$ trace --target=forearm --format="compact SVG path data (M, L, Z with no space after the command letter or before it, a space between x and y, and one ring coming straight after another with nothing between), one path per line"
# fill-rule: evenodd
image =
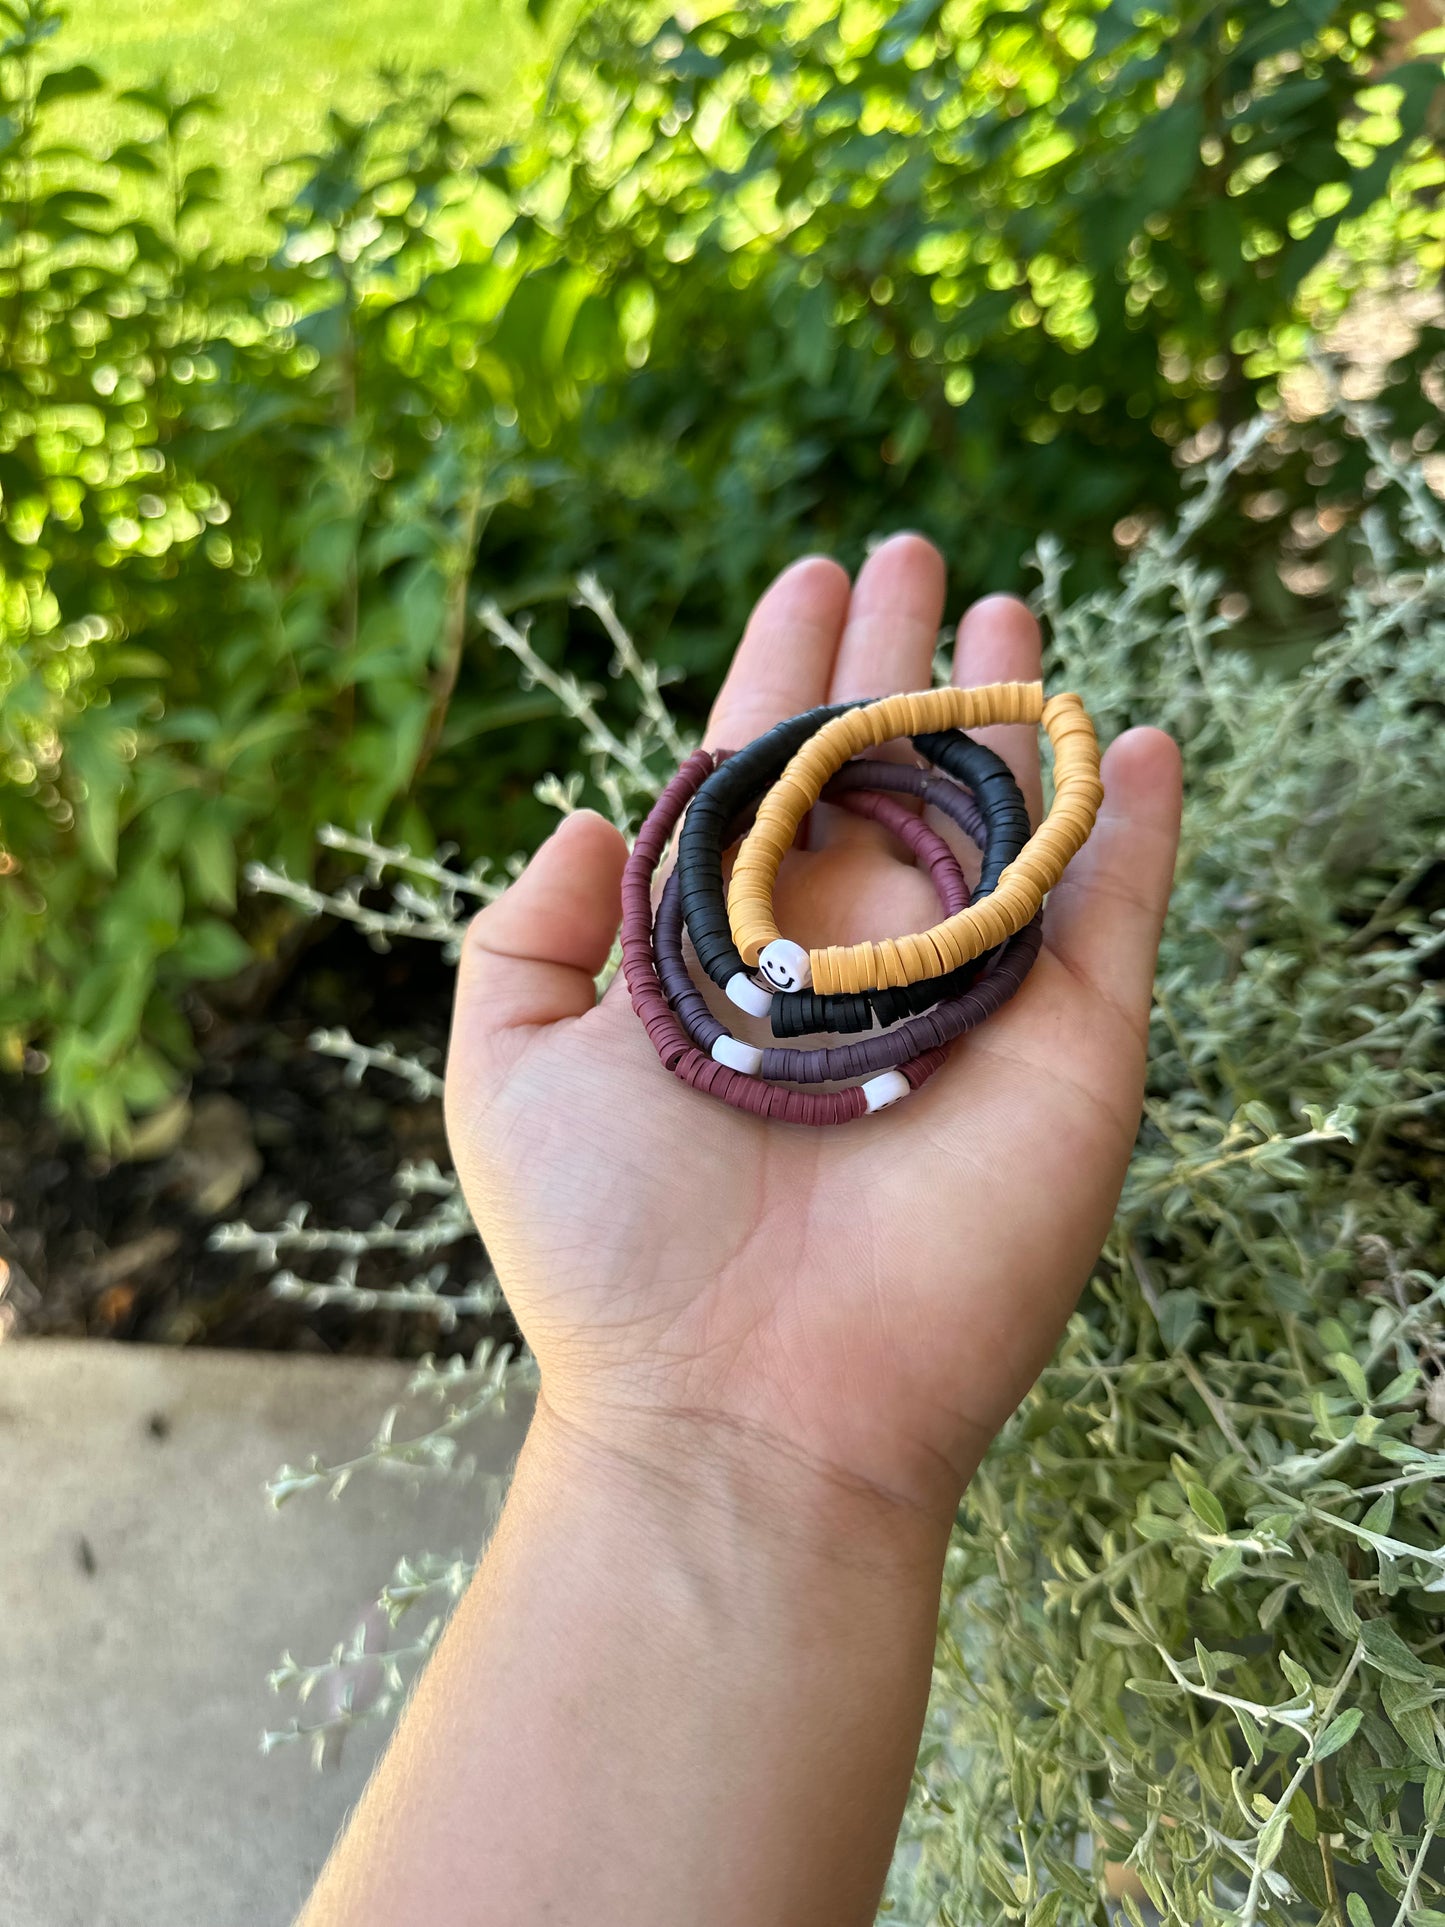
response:
M716 1927L844 1927L873 1920L916 1751L927 1693L947 1518L919 1513L709 1421L665 1420L621 1449L564 1426L544 1408L533 1425L496 1538L303 1920L303 1927L444 1927L464 1922Z

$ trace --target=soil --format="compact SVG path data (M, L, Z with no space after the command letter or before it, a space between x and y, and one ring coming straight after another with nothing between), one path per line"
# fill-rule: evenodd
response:
M265 1229L304 1200L312 1224L364 1229L397 1202L392 1179L399 1163L430 1160L449 1168L439 1099L418 1103L398 1079L372 1072L359 1087L346 1082L346 1066L308 1048L311 1031L344 1026L363 1043L386 1042L441 1067L454 975L430 947L414 943L380 955L344 925L324 931L261 1010L237 1016L200 1004L192 1012L201 1059L184 1097L158 1122L145 1156L124 1162L98 1158L45 1114L39 1077L0 1080L0 1334L9 1331L170 1343L405 1357L471 1351L482 1336L511 1336L506 1320L461 1319L447 1332L433 1316L306 1307L274 1297L252 1255L210 1249L215 1227L239 1219ZM370 1287L406 1283L426 1266L399 1253L364 1258L357 1282ZM480 1281L488 1269L480 1244L470 1242L451 1252L453 1289ZM322 1259L306 1275L326 1277L334 1266Z

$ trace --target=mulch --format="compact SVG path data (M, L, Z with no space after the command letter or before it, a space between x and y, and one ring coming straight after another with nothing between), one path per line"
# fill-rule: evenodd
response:
M310 1205L308 1223L361 1229L377 1221L398 1199L392 1180L399 1163L429 1160L449 1169L440 1100L416 1101L400 1081L382 1072L348 1084L345 1064L317 1055L306 1042L313 1029L345 1027L363 1043L383 1042L442 1066L453 974L428 947L413 944L379 955L349 928L330 928L305 952L263 1010L237 1015L197 1002L192 1012L201 1059L183 1098L151 1128L145 1156L122 1161L97 1156L46 1113L39 1077L0 1081L0 1331L183 1344L401 1357L471 1351L482 1336L511 1336L507 1320L462 1319L448 1332L434 1316L306 1307L274 1297L252 1255L210 1249L214 1228L239 1218L263 1229L280 1223L299 1201ZM386 1252L364 1258L356 1282L371 1288L406 1283L426 1264ZM487 1270L481 1246L471 1241L453 1252L453 1285L478 1282ZM324 1259L294 1269L321 1279L335 1267Z

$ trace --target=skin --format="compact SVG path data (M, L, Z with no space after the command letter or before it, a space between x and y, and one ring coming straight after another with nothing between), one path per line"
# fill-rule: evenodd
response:
M884 1115L827 1132L776 1126L713 1104L664 1075L618 984L597 1004L592 986L618 926L623 840L597 816L572 816L470 933L459 983L447 1093L448 1128L469 1203L541 1371L542 1394L498 1535L303 1919L307 1927L513 1922L844 1927L873 1920L924 1715L943 1554L959 1496L985 1448L1045 1363L1106 1236L1138 1125L1154 957L1172 875L1181 797L1178 751L1159 731L1132 730L1108 749L1099 824L1047 905L1045 951L1017 998L961 1044L932 1083ZM758 604L715 707L708 741L735 746L811 704L927 686L945 590L942 557L922 538L903 534L876 548L854 585L832 561L809 557L782 574ZM780 922L808 942L848 941L932 921L933 891L875 826L820 808L779 879ZM1037 677L1039 631L1023 604L995 596L971 608L957 633L956 682ZM1036 733L1005 727L982 733L1013 766L1036 819L1041 811Z

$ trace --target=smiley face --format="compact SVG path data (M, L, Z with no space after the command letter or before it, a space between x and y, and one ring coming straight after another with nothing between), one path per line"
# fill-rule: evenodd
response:
M759 964L764 976L776 989L785 992L801 991L811 987L811 970L808 950L786 938L779 938L766 945L759 955Z

